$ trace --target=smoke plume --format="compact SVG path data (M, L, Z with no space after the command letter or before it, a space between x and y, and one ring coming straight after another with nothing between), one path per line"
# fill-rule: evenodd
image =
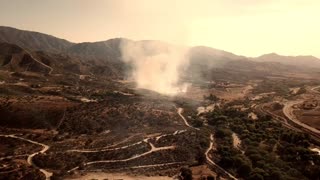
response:
M136 83L138 88L148 89L162 94L169 95L175 95L182 92L185 92L187 88L187 84L182 83L178 80L180 80L180 71L188 66L187 48L181 47L172 46L168 44L162 42L154 41L140 41L136 42L132 41L123 41L121 44L122 59L133 66L133 69L129 76L133 78Z

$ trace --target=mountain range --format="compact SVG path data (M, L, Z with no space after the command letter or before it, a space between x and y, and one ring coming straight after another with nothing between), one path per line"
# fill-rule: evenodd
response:
M0 69L4 69L14 71L29 71L49 73L61 73L65 72L76 73L84 73L105 74L118 77L122 75L126 65L121 60L121 52L120 45L121 41L133 41L128 39L117 38L104 41L94 42L75 43L46 34L36 32L21 30L10 27L0 26ZM320 59L312 56L283 56L273 53L254 58L236 55L232 53L204 46L190 47L189 53L190 55L190 62L192 69L210 68L239 69L246 71L251 70L264 72L277 70L281 71L286 70L320 69ZM135 41L135 43L147 44L153 41Z

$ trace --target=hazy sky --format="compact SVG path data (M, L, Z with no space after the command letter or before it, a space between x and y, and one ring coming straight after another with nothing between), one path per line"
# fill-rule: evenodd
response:
M250 56L256 56L267 53L274 52L286 55L314 55L320 57L320 0L0 0L0 25L10 26L18 28L37 31L49 34L76 42L105 40L116 37L124 37L136 40L149 39L162 40L179 44L196 45L203 45L225 50L238 54Z

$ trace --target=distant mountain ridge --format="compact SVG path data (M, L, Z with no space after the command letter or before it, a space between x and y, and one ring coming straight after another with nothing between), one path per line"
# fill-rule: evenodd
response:
M313 56L285 56L279 55L275 53L269 53L271 54L266 54L253 59L259 62L276 62L288 65L298 66L301 67L316 68L320 68L320 59L317 58Z
M103 70L104 67L108 67L107 69L114 71L123 65L123 61L121 61L121 50L120 46L122 41L130 41L141 44L148 48L148 43L159 42L150 40L134 41L128 39L118 38L106 40L107 41L91 42L75 43L46 34L35 32L16 29L10 27L0 26L0 42L3 42L17 45L27 50L34 51L42 51L51 53L64 54L80 59L84 61L90 62L94 65L99 65L99 69ZM253 62L275 63L274 62L292 66L310 68L320 68L320 59L312 56L283 56L273 53L254 58L250 58L243 56L236 55L232 53L204 46L197 46L195 47L190 47L189 53L191 64L206 64L213 67L222 67L231 61L235 61L239 60L250 61L254 64L259 65ZM167 43L161 42L162 46L170 45ZM111 63L113 67L109 67Z
M96 60L97 59L105 59L108 61L112 61L117 60L121 57L120 44L122 40L123 39L117 38L113 39L110 39L106 41L92 42L85 42L76 44L68 48L66 52L72 55L77 56L84 58L92 59Z
M1 26L0 27L0 42L4 42L12 44L15 44L26 49L31 50L39 50L58 53L64 51L68 48L75 44L66 40L62 39L49 35L37 32L22 30L16 29L11 27Z

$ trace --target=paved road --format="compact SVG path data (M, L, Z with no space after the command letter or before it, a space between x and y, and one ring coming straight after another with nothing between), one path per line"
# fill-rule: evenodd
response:
M256 110L257 110L262 113L267 115L271 115L274 119L281 123L281 124L287 128L297 131L301 132L301 130L295 127L288 123L287 119L283 117L273 113L265 109L265 105L267 104L256 105Z
M303 100L299 100L295 101L289 101L285 103L284 102L283 112L288 119L300 126L313 132L313 133L320 134L320 132L319 130L308 125L303 123L297 119L298 118L294 115L293 111L293 109L294 111L293 106L299 104L303 102Z

